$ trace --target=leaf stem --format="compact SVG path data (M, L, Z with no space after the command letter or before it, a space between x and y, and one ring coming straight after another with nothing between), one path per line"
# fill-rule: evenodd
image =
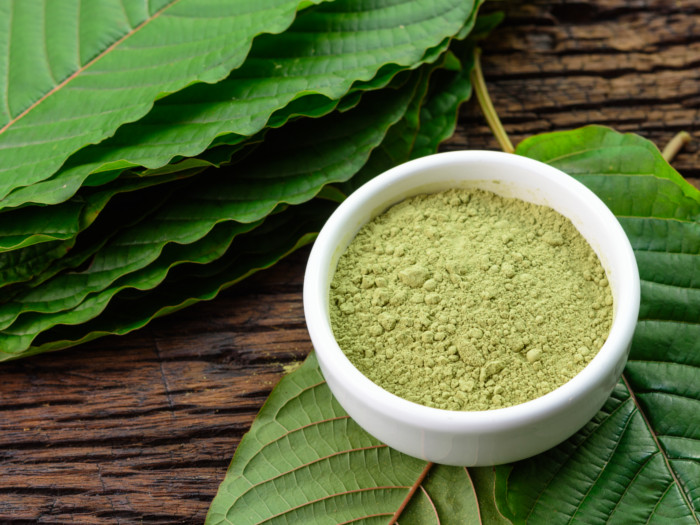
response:
M676 134L668 143L663 150L662 153L663 158L669 163L673 162L672 161L682 148L692 140L691 135L685 131L681 131Z
M428 462L425 467L411 487L409 491L404 499L402 503L396 511L389 522L389 525L395 525L398 519L410 501L417 490L421 485L434 463Z
M514 153L514 148L500 120L489 95L483 74L480 61L481 51L477 48L474 53L474 65L471 74L471 80L480 106L486 120L501 148L505 152L510 153Z

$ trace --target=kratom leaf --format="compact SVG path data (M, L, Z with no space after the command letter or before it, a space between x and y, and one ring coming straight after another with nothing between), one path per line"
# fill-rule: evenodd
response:
M435 146L441 143L453 134L456 126L457 112L462 102L470 97L472 88L469 77L472 67L472 63L466 63L459 70L461 74L456 74L448 68L435 73L440 77L434 81L437 85L450 83L450 88L440 90L436 96L430 96L428 102L421 107L420 116L421 126L415 136L411 150L411 158L417 158L437 152ZM472 60L472 55L470 51L468 59Z
M91 172L113 165L124 168L136 165L157 168L169 162L176 156L194 156L206 149L218 135L226 134L253 135L264 127L273 113L302 95L319 94L331 99L338 99L348 91L354 82L371 80L385 64L393 64L404 67L416 67L428 58L435 59L446 47L451 37L458 33L468 33L475 14L475 4L468 0L382 0L370 3L340 0L301 13L289 29L278 35L264 35L256 40L245 63L225 80L214 85L197 84L156 102L149 114L144 119L121 127L114 137L78 152L57 175L42 183L23 188L48 177L28 179L18 167L12 177L7 177L5 194L18 187L0 203L0 207L15 207L27 202L58 203L72 196ZM227 20L224 14L222 22L234 27L245 26L245 19ZM155 20L154 24L178 7L174 4ZM65 86L72 89L80 80L79 76ZM22 150L22 158L25 162L29 152ZM83 139L82 145L96 140ZM116 96L115 104L124 102ZM28 120L29 114L17 123Z
M373 150L368 160L352 178L339 186L347 195L378 174L409 159L420 123L420 117L421 105L425 102L425 98L429 85L430 77L436 73L434 69L417 87L416 93L401 119L390 128L381 144Z
M104 310L114 296L125 289L149 290L161 284L171 269L179 264L205 264L221 257L236 236L256 227L260 223L243 223L227 222L216 225L205 237L187 245L172 244L162 247L157 260L134 271L115 281L110 287L95 291L90 279L94 276L101 277L100 272L88 275L71 273L64 275L66 279L60 279L34 291L37 297L28 297L28 301L34 300L30 310L20 311L23 315L0 333L3 354L16 354L26 349L39 333L59 324L73 325L82 323L94 318ZM67 289L51 285L57 282L64 285ZM7 313L3 310L3 318Z
M234 98L226 103L224 112L221 101L211 115L205 113L201 103L183 102L189 112L162 111L157 121L150 117L122 128L115 137L97 146L83 150L68 162L76 164L75 169L70 166L45 183L18 190L1 204L11 206L17 204L13 199L29 192L34 194L44 187L51 202L62 199L61 195L73 192L91 166L106 162L114 166L133 149L147 152L167 150L169 155L182 150L180 139L194 140L181 129L198 125L211 130L209 134L199 132L193 136L208 144L215 130L236 129L235 122L251 127L250 118L256 118L255 130L264 123L265 111L247 117L245 109L255 105L259 111L266 107L271 110L295 94L274 92L270 86L280 77L293 87L301 82L314 83L320 75L311 73L319 64L321 57L314 51L318 46L330 46L349 50L341 55L330 55L323 60L323 68L328 74L329 60L337 69L345 63L361 61L364 67L356 65L350 70L342 70L329 77L318 89L330 95L338 95L346 91L354 78L365 78L375 71L375 77L366 81L355 81L349 89L354 93L341 100L331 99L324 95L305 95L292 101L274 113L267 122L267 127L279 127L295 116L319 117L333 110L340 102L345 111L357 103L362 90L384 88L404 66L397 65L406 63L415 68L423 62L432 62L446 46L448 39L424 52L420 60L410 61L420 56L422 39L417 39L408 45L397 42L378 51L371 48L396 29L382 27L396 18L400 5L384 10L378 4L366 11L344 0L331 10L313 14L312 9L302 14L287 32L299 32L301 37L286 37L290 42L280 43L285 35L265 36L255 42L247 62L227 80L216 86L199 85L176 95L182 100L208 100L213 97L220 99L227 93ZM45 209L37 213L34 207L16 213L0 224L0 248L14 249L44 241L70 238L89 225L88 219L94 219L100 207L94 205L88 207L81 197ZM236 148L216 148L176 164L148 170L139 176L147 178L175 172L194 174L199 169L229 161ZM254 78L262 59L255 56L268 54L271 38L286 51L274 78ZM118 175L119 169L86 176L85 184L105 184ZM115 181L108 192L84 197L92 203L99 197L102 206L111 193L134 190L133 182L128 190L120 190L119 181ZM360 19L360 25L342 33L326 28L348 20L352 8L352 17ZM242 135L218 135L213 143L240 142ZM461 31L472 28L475 9ZM235 98L244 83L247 97ZM369 47L357 47L357 41L370 41ZM139 138L139 147L129 146L135 137ZM84 160L94 152L96 163ZM123 162L123 167L129 167L139 161ZM371 23L361 13L369 13L373 17ZM426 18L419 24L426 27L430 20ZM393 63L378 67L393 57ZM105 157L105 150L113 152L110 158ZM15 235L20 227L24 236ZM50 220L41 218L48 215Z
M20 249L37 244L59 240L73 240L82 231L89 227L109 202L120 194L138 191L157 185L191 177L212 166L212 162L188 159L179 163L156 170L148 177L143 177L132 174L123 175L117 180L95 189L89 188L67 201L51 206L28 206L0 214L0 252Z
M458 109L471 95L470 73L473 66L473 44L467 43L459 46L459 58L449 50L443 59L442 68L433 70L430 77L426 81L400 121L390 129L379 147L375 149L366 164L352 179L340 186L344 192L350 193L378 174L410 159L436 152L440 143L448 138L453 133L456 123ZM432 92L428 93L429 82L433 87Z
M42 273L55 261L68 254L74 244L74 238L67 241L53 241L44 243L40 246L33 245L21 249L8 252L0 252L0 282L5 286L32 279L36 275Z
M51 252L46 250L47 243L31 245L20 250L0 253L0 258L12 256L17 253L26 252L37 254L40 259L48 259L46 270L34 272L28 280L15 284L9 280L4 282L4 302L9 302L14 298L41 284L64 270L75 270L86 262L122 231L134 225L155 212L181 184L176 179L170 178L170 184L153 188L146 184L138 184L141 180L135 181L139 191L132 192L125 188L123 193L120 192L103 199L100 195L96 199L87 198L86 207L82 210L83 220L88 216L95 215L87 220L92 226L80 236L64 242L69 247L68 254L54 260Z
M668 165L653 144L633 134L622 135L604 127L593 126L574 131L542 135L523 141L516 152L548 163L576 177L600 196L617 215L632 244L639 266L642 288L640 319L622 380L605 406L584 429L559 447L531 459L497 469L498 505L502 513L517 523L605 522L610 523L700 523L700 323L700 193Z
M147 188L160 183L177 181L192 175L196 170L191 169L158 177L129 179L124 180L116 187L97 191L52 207L41 208L39 213L55 211L58 219L71 215L73 231L69 236L67 230L55 237L66 237L66 241L53 241L41 234L31 233L25 235L23 241L24 247L0 253L0 286L4 287L4 303L8 302L25 288L35 287L61 271L79 266L98 251L121 228L128 226L130 222L157 208L160 203L172 190L160 188L154 193ZM91 234L81 236L81 242L77 243L77 234L92 224L108 203L116 198L111 207L119 210L117 220L102 220L103 225L91 228ZM7 308L0 302L0 329L5 327ZM22 207L16 214L28 212L26 216L31 216L32 209ZM127 199L122 194L129 193L139 189L138 195ZM51 213L46 213L47 223L51 224ZM148 203L147 210L140 203L147 199ZM13 224L11 219L0 224ZM19 311L16 304L11 310ZM12 286L12 291L8 292L7 286Z
M17 187L29 186L50 177L70 155L87 144L96 143L111 135L121 124L139 119L150 110L155 99L177 91L195 82L218 82L242 63L248 53L253 38L262 33L278 33L287 29L294 18L298 7L322 0L270 0L251 2L216 0L204 3L193 0L162 0L144 3L140 0L94 0L82 4L76 1L65 3L24 0L0 3L0 18L3 28L0 32L0 79L0 199ZM61 21L41 24L42 20Z
M180 200L173 198L170 206L148 219L153 222L159 216L197 217L199 213L245 220L265 216L284 196L284 202L293 203L306 201L317 194L336 202L343 199L339 192L326 195L320 189L329 183L343 180L358 171L376 145L389 137L381 135L388 128L390 132L409 107L417 113L421 106L415 106L415 100L422 100L430 72L441 63L413 73L399 91L367 94L357 109L372 115L371 119L353 114L353 110L314 121L293 123L283 129L271 132L266 143L243 161L230 167L236 174L219 173L209 175L210 189L200 184L196 188L183 190ZM150 296L163 298L151 302L138 300L137 307L126 308L130 320L120 324L110 319L112 308L93 308L97 319L80 327L50 329L48 324L35 325L48 332L39 336L29 354L68 346L109 333L123 333L145 324L155 315L160 315L194 302L213 297L219 290L240 278L241 271L228 269L232 255L227 253L221 260L189 269L174 268L160 286L164 291L154 290ZM21 318L4 332L3 345L17 350L10 358L26 354L27 341L37 335L38 330L28 330ZM131 297L124 289L132 279L127 275L104 293L110 297L119 292L115 300ZM75 313L57 313L60 322L75 322L74 318L85 315L87 309L81 304ZM332 209L319 205L314 219L318 229ZM144 270L174 266L171 261L162 266L159 258ZM61 341L41 342L53 339L55 333L74 333ZM299 237L310 241L317 229L299 233ZM141 304L152 304L142 320L135 314L142 311ZM307 146L307 137L324 137ZM275 196L265 201L261 210L259 201L266 195ZM29 315L28 319L34 323L46 321ZM168 287L178 290L175 300ZM281 160L273 158L273 153L287 152L280 155ZM260 228L249 235L263 235ZM186 271L182 283L177 276ZM255 245L266 246L265 242L258 240ZM323 132L314 131L312 126L318 126ZM63 290L62 286L53 286L54 290ZM27 305L29 301L23 300L18 304ZM201 199L201 206L192 205ZM214 202L220 209L211 209Z
M26 263L18 266L13 276L8 275L3 290L4 300L0 305L0 330L7 328L25 311L34 311L32 297L43 297L45 305L54 302L60 304L72 295L81 293L81 287L77 280L81 279L81 274L73 272L63 276L57 281L64 284L57 287L50 282L42 289L40 285L62 271L76 269L85 263L122 232L157 211L173 192L175 187L142 190L128 198L122 195L99 218L96 224L79 239L58 243L58 247L52 250L47 250L51 243L30 246L23 249L0 254L0 260L11 260L13 256L26 254L34 259L31 265L35 271L25 282L17 282L21 276L18 271L27 267ZM88 270L83 279L86 284L92 271ZM118 265L129 265L129 261L122 260ZM6 273L10 274L11 268L7 268ZM14 282L8 277L15 277Z
M410 500L405 509L401 512L399 524L404 525L458 525L479 524L483 522L477 498L471 470L466 468L455 468L443 465L432 465L425 479Z
M105 335L122 335L144 326L154 318L173 312L200 301L213 299L220 291L261 270L269 267L314 239L323 222L336 205L320 200L291 208L287 211L268 217L262 225L251 232L239 236L224 256L212 263L200 266L184 265L173 268L161 285L155 289L146 292L126 290L115 297L99 317L76 326L58 326L41 334L34 343L22 356L58 350L86 342ZM0 354L0 360L12 359L19 356Z
M68 240L74 238L80 230L80 219L85 203L79 200L64 202L61 206L47 207L34 207L24 208L14 211L11 220L0 220L0 252L19 249L39 243L60 240Z
M8 210L0 217L0 250L15 250L41 243L57 240L72 240L82 231L89 227L106 205L121 193L140 191L155 185L165 184L194 176L211 167L219 167L236 156L243 158L254 145L263 141L266 130L237 144L215 147L204 152L197 157L189 158L157 168L137 171L131 170L119 173L113 171L92 173L83 184L101 186L97 188L87 188L67 201L50 206L27 206L15 211ZM305 103L309 98L317 100L316 96L306 96L296 100L282 110L283 115L273 114L274 124L278 128L292 118L302 116L317 118L327 114L340 106L347 110L357 106L361 97L361 91L339 100L332 100L319 96L325 102ZM0 279L3 284L9 283Z
M170 258L153 273L153 265L168 243L189 244L201 240L217 224L227 220L248 223L260 220L281 203L297 204L313 198L325 184L345 180L361 169L373 149L381 143L387 130L401 118L413 98L418 85L423 85L429 72L420 70L400 89L367 94L360 107L322 119L295 122L269 135L265 143L251 156L225 170L221 169L199 176L196 186L187 185L173 194L158 211L117 235L101 248L85 271L61 274L0 305L0 347L4 353L15 356L26 350L38 334L57 324L76 324L84 322L100 314L114 295L126 286L147 289L159 284L167 270L178 261ZM112 286L118 279L143 269L148 275L139 274ZM177 252L181 260L191 260L186 249Z
M510 525L513 523L504 517L498 509L496 502L496 478L495 467L491 466L485 467L470 467L469 471L477 497L480 515L482 524L491 525Z
M393 450L370 436L354 423L336 402L322 378L313 353L301 367L284 378L269 397L249 432L240 443L226 476L209 510L205 523L209 525L232 523L239 525L259 523L276 518L280 523L329 524L356 522L386 524L408 498L413 485L430 466L426 463ZM427 525L432 523L453 524L478 523L479 517L472 485L467 470L437 466L417 491L401 517L401 524ZM457 502L446 498L447 493L458 495Z

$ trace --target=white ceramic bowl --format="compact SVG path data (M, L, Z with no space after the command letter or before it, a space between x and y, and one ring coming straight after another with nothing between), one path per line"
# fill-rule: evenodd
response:
M409 162L388 171L372 180L352 194L332 215L320 233L310 254L304 281L304 306L307 325L323 375L337 400L352 418L369 433L390 446L409 455L438 463L467 466L500 464L526 458L551 448L569 437L589 421L607 399L619 378L625 365L638 315L640 292L638 269L630 243L615 217L597 196L576 180L548 165L513 154L483 151L461 151L434 155ZM353 366L335 341L329 320L329 287L339 258L362 226L392 205L412 195L439 191L455 187L484 189L508 197L514 197L550 207L569 218L599 256L610 283L614 302L614 319L608 339L593 360L573 379L550 393L520 405L485 411L449 411L416 404L388 392L371 381Z

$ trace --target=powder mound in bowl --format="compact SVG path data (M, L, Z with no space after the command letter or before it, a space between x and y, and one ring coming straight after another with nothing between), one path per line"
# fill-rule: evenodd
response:
M612 295L604 270L593 250L568 219L551 209L485 191L452 189L444 192L414 196L396 205L363 226L339 261L330 289L330 315L334 336L347 357L367 377L386 390L408 400L435 408L454 410L486 410L516 405L541 396L566 383L583 369L603 345L612 324Z

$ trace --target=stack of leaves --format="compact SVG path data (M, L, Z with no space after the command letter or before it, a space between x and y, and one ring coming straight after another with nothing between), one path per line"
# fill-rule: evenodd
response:
M310 241L339 200L361 182L398 163L433 152L454 130L458 106L470 96L471 44L465 38L473 32L478 2L459 0L216 0L204 3L194 0L124 1L96 0L67 11L64 4L26 1L0 5L7 30L0 32L0 127L0 360L60 349L107 334L123 334L193 302L214 297L221 290ZM37 20L62 20L55 24L37 24Z

